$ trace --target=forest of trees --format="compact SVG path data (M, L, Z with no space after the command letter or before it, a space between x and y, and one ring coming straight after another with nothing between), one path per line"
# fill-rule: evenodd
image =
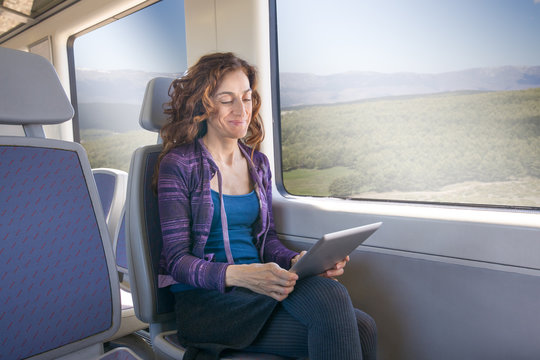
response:
M308 195L354 197L358 194L374 192L393 192L436 191L449 185L467 182L497 182L527 178L540 179L540 88L517 91L482 92L459 92L419 96L384 98L339 104L283 109L281 116L282 158L284 184L289 192ZM325 170L329 173L332 168L338 176L327 176L327 190L320 189L310 192L296 187Z

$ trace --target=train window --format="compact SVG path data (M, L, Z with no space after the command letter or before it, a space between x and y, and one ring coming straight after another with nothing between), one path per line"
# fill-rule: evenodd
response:
M157 134L141 129L138 122L140 109L146 85L151 78L159 76L180 76L187 68L184 9L183 1L173 0L164 0L76 38L73 43L73 56L75 67L78 129L81 143L87 151L92 168L107 167L128 171L131 155L137 147L157 142Z
M536 0L449 0L441 1L417 0L367 1L341 0L338 5L321 0L272 1L277 45L276 66L279 70L280 144L282 185L290 194L379 200L526 208L540 208L540 41L540 2Z

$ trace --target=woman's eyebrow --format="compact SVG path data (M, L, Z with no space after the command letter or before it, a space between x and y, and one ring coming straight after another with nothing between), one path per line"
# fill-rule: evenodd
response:
M225 95L229 95L234 96L235 94L234 92L230 91L224 91L219 93L218 92L215 96ZM245 94L252 91L252 89L250 88L246 90L242 93Z

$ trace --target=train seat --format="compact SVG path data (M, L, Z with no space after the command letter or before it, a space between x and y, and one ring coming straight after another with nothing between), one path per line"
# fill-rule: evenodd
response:
M125 218L124 220L127 181L128 175L125 171L109 168L94 168L92 171L97 186L107 225L112 242L117 268L119 274L120 290L120 296L122 312L120 328L109 340L111 341L124 336L147 328L147 324L140 321L135 315L129 285L127 281L127 260L125 254Z
M122 289L123 275L127 273L127 260L125 254L125 206L127 182L128 175L125 171L109 168L96 168L92 170L98 190L112 243L118 270L119 271L121 288Z
M120 226L122 212L125 202L126 196L127 178L128 174L124 171L110 168L94 168L92 171L98 190L110 236L114 244L114 237L118 226Z
M122 313L122 320L120 329L113 338L114 339L128 334L135 333L146 339L149 339L149 335L146 330L148 328L148 324L139 320L135 314L131 290L129 282L129 273L128 269L126 248L125 211L125 207L124 205L121 215L121 220L114 237L113 247L115 250L115 256L117 269L120 279L120 289Z
M0 75L0 124L23 126L26 136L0 136L0 275L0 334L0 357L12 359L28 358L37 359L123 358L139 359L129 350L122 347L104 355L103 342L118 330L120 319L120 294L112 247L97 189L85 150L77 143L45 138L43 125L63 123L73 117L73 109L51 64L40 56L21 51L0 47L0 62L4 68Z
M174 298L168 288L158 288L158 273L159 263L162 246L162 239L157 197L154 193L151 186L155 163L162 148L161 144L139 147L132 156L128 184L128 192L126 218L128 263L130 270L129 274L136 315L142 321L149 323L153 347L156 354L160 359L177 359L183 356L184 350L176 341L176 331L174 307ZM163 104L169 101L168 89L173 78L153 78L148 84L141 109L140 123L143 128L150 131L158 132L167 120L163 110ZM251 354L243 352L237 352L226 356L227 359L271 359L276 360L284 358L278 356L263 354Z
M130 291L129 286L129 279L128 275L129 273L127 260L126 245L126 221L125 217L126 209L125 204L121 213L121 222L117 228L114 236L113 247L115 250L115 256L118 272L122 275L121 288L122 288L124 283L126 287L125 291Z

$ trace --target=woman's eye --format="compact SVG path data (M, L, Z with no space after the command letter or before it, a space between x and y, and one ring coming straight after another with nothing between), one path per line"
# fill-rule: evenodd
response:
M235 99L222 99L218 100L222 105L232 105L234 103ZM242 102L247 103L252 101L252 97L242 98Z

